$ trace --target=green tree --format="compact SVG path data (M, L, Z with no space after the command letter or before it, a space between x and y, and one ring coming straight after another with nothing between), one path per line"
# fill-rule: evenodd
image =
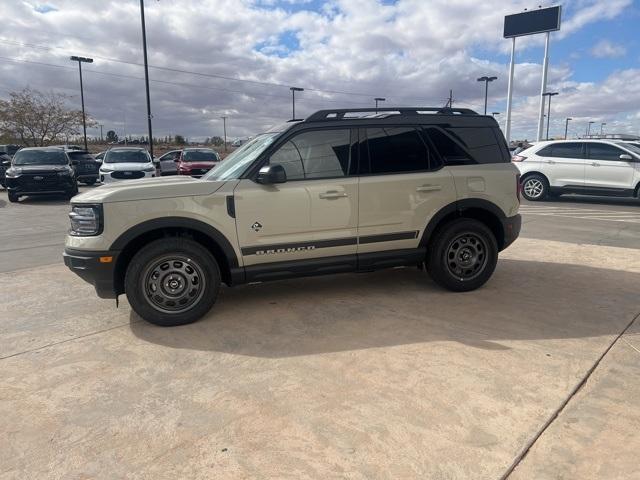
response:
M186 142L184 137L181 135L177 135L179 134L175 135L175 144L180 145L185 145Z
M109 142L117 142L118 140L118 136L115 131L111 130L109 130L106 135L106 140Z

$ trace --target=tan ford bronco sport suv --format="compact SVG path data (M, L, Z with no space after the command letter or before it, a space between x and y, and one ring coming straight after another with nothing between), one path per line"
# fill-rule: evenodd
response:
M215 302L221 283L231 286L245 283L330 273L365 272L396 266L423 266L437 284L452 291L468 291L482 286L494 272L499 252L515 240L520 231L518 170L511 164L507 145L495 120L466 109L408 108L380 108L377 113L362 109L319 111L303 121L293 121L254 138L226 158L219 166L200 179L178 176L135 181L101 187L74 197L70 215L71 224L63 258L70 269L95 286L98 296L111 299L125 293L134 311L149 322L165 326L190 323L205 315Z

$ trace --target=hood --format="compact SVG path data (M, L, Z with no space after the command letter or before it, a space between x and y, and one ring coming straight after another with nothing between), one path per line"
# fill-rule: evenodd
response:
M130 163L102 163L102 168L106 168L115 171L139 171L149 167L153 165L152 162L140 163L142 162L132 162Z
M180 197L189 196L209 195L218 190L225 182L208 181L185 176L173 176L171 177L161 177L133 180L104 185L90 190L74 197L73 203L106 203Z
M196 162L180 162L179 164L179 168L190 169L194 169L211 168L217 165L220 162L208 161L200 161Z
M29 174L34 173L48 173L65 171L70 169L70 166L57 164L55 165L27 165L23 166L19 165L13 166L13 164L11 168L18 169L23 173Z

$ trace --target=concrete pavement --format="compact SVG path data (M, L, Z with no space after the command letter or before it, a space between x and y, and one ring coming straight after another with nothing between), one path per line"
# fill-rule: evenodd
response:
M224 289L217 305L203 322L165 330L140 321L124 303L117 311L113 302L96 299L90 288L59 264L0 274L5 309L0 314L0 445L0 478L381 478L500 478L544 424L567 400L574 388L640 310L640 250L522 238L502 255L494 277L483 290L457 295L437 289L418 269L401 269L362 275L342 275ZM555 454L556 466L545 469L543 434L514 473L514 478L554 478L556 472L573 472L567 462L588 457L614 458L624 440L627 451L640 447L639 440L610 429L594 454L588 442L558 437L571 452ZM576 423L612 416L634 428L638 412L622 384L615 395L604 394L586 418L578 411ZM635 378L637 362L612 359L616 377ZM632 463L622 463L616 473L633 475ZM582 468L580 478L603 478Z

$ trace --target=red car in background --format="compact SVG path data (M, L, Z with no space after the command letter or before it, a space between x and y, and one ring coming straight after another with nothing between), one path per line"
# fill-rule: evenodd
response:
M219 155L215 150L208 148L184 148L176 157L175 161L178 175L187 175L195 177L200 177L218 164L221 160Z

